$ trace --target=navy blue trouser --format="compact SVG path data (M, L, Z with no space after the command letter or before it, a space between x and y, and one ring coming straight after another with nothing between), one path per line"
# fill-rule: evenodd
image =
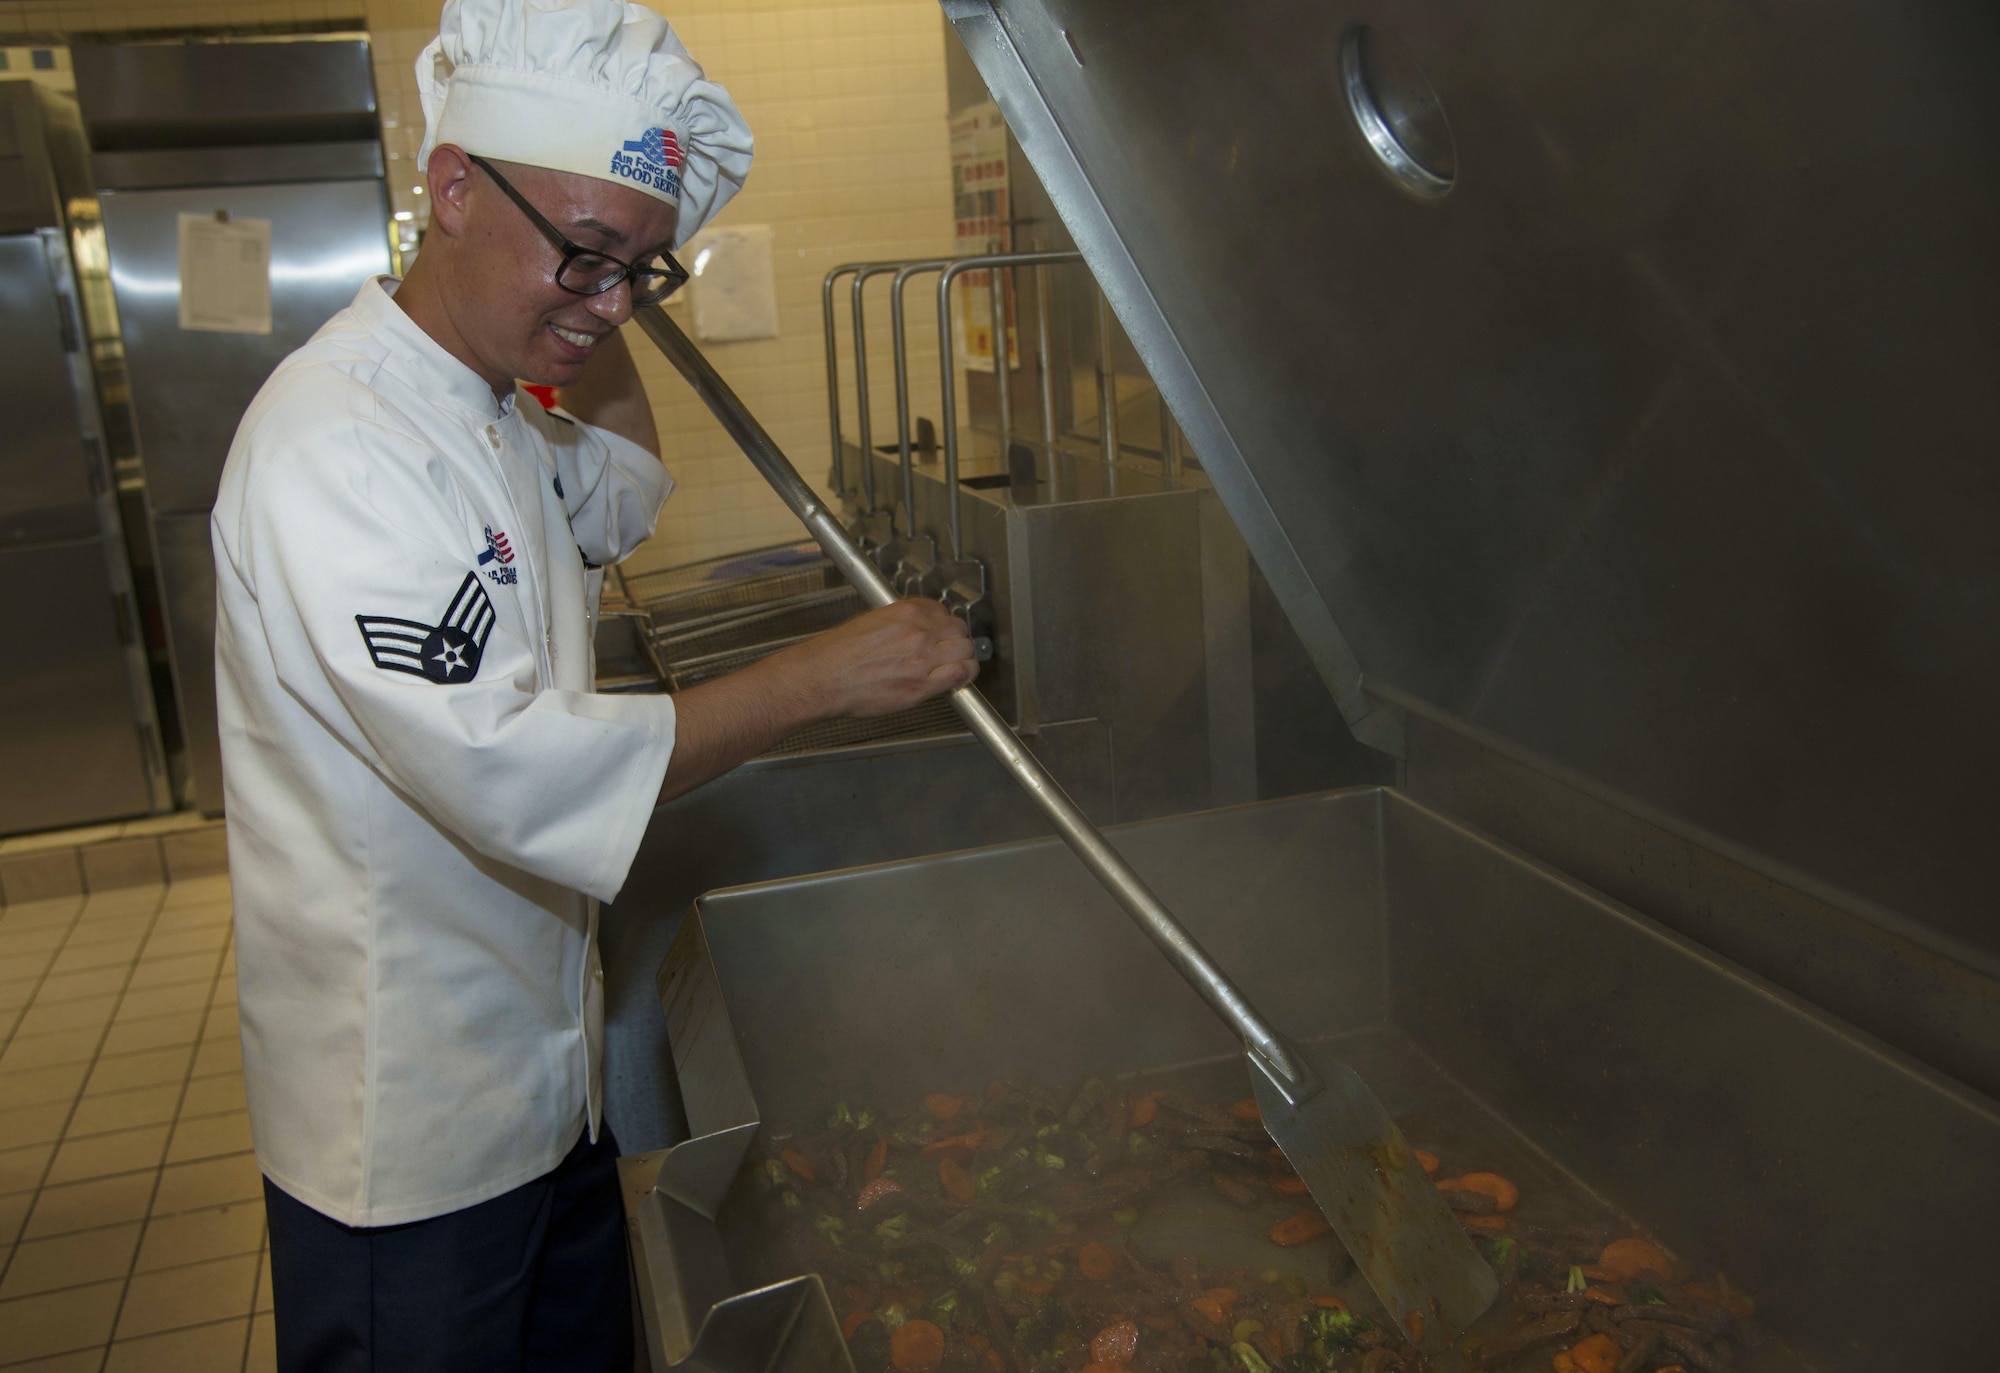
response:
M593 1146L585 1135L553 1172L483 1203L423 1221L373 1228L346 1227L294 1199L264 1179L280 1373L571 1373L631 1373L634 1361L624 1218L615 1165L618 1150L607 1127Z

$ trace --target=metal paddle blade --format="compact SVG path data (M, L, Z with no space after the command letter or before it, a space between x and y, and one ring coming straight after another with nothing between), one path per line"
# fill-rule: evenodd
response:
M1255 1050L1248 1054L1255 1096L1268 1133L1303 1180L1360 1271L1409 1339L1427 1355L1438 1355L1494 1302L1499 1287L1494 1270L1477 1254L1387 1111L1354 1071L1329 1055L1292 1043L1287 1047L1316 1073L1322 1085L1295 1104L1277 1077Z

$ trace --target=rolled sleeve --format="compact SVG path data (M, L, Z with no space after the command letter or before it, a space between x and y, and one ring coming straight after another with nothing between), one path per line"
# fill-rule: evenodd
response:
M563 411L543 412L537 404L522 406L522 412L541 433L555 456L558 480L579 549L590 562L604 567L618 563L653 535L661 509L675 484L659 458L616 433L583 422Z

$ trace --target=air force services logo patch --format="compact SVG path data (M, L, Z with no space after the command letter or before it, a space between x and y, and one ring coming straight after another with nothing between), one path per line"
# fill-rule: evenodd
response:
M656 189L676 201L680 195L680 171L685 157L676 136L671 130L656 127L646 131L640 139L625 141L621 150L613 151L609 167L610 174Z
M391 617L356 615L356 621L376 667L420 676L438 684L456 684L470 681L476 676L485 647L495 623L495 613L476 572L467 574L437 625Z

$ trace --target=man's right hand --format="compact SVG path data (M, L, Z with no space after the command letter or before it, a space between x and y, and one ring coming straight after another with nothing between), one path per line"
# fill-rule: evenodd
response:
M978 670L967 626L933 600L906 600L870 611L730 675L676 693L676 741L660 796L662 802L684 793L759 754L806 725L835 717L881 717L973 682Z
M848 717L871 718L902 710L971 682L979 671L967 625L933 600L905 600L863 613L772 658L797 676L804 689L819 696L820 718Z

